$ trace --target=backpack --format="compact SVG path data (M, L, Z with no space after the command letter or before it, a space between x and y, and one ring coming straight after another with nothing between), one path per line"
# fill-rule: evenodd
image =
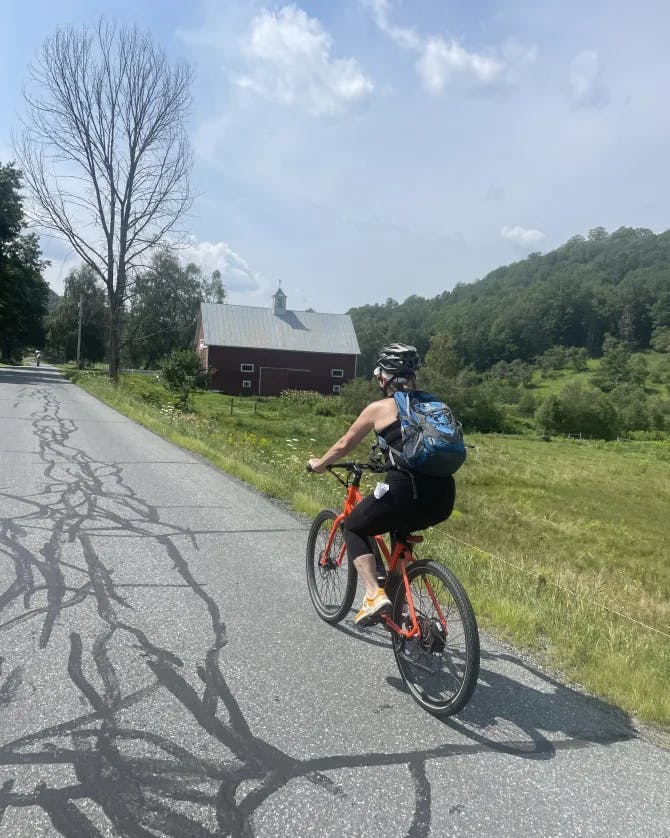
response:
M466 450L460 423L456 419L451 409L435 396L424 391L394 392L399 419L401 424L402 441L399 448L389 446L385 441L380 439L380 448L387 450L391 463L398 468L429 476L444 477L454 474L466 460Z

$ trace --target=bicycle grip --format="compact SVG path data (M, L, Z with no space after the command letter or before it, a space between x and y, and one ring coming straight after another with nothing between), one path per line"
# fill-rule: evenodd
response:
M305 469L307 473L313 473L313 471L312 467L311 467L308 462Z

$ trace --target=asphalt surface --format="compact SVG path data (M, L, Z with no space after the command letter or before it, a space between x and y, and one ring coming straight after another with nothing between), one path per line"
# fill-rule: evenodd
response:
M558 682L490 638L483 638L481 680L472 702L459 716L443 723L423 712L403 688L386 635L380 629L356 630L348 618L338 630L320 621L311 607L303 572L308 522L123 417L42 366L0 370L0 836L8 838L54 835L77 836L350 836L670 836L670 752L638 735L623 714Z

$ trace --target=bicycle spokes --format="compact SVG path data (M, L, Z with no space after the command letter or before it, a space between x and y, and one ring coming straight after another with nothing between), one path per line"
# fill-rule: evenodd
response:
M307 555L307 567L308 589L314 605L321 618L332 623L339 621L349 612L355 592L356 581L355 569L348 559L341 525L335 513L329 510L325 510L314 519L308 538Z
M397 626L392 636L394 651L399 669L413 697L430 712L447 715L457 712L469 699L476 683L479 663L479 646L474 615L462 586L448 570L434 562L419 562L407 569L407 586L399 591L394 604L393 621Z

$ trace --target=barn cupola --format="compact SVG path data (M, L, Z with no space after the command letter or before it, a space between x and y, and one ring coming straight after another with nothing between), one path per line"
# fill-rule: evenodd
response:
M280 283L278 289L272 297L273 301L273 311L275 315L281 314L286 311L286 301L287 297L281 288L281 284Z

